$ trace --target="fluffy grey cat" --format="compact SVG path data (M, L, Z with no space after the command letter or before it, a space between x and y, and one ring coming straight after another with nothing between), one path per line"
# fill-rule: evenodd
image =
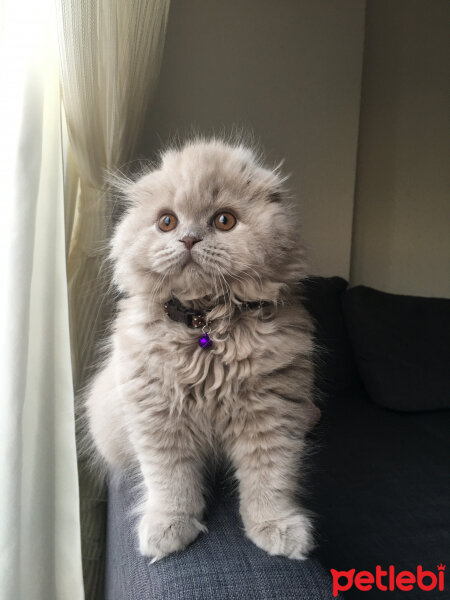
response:
M160 166L136 181L123 184L129 205L113 236L111 247L115 283L123 293L113 328L108 357L94 379L87 397L89 428L99 452L109 464L119 469L138 463L146 489L138 530L140 552L156 560L188 546L205 527L202 522L205 505L205 466L211 455L224 454L234 466L239 486L240 510L247 536L267 552L303 560L312 546L312 527L308 515L297 503L296 494L306 433L319 417L312 396L312 325L306 312L298 302L295 288L304 276L305 261L293 215L284 197L280 173L264 168L252 151L240 145L231 146L217 140L197 140L163 154Z

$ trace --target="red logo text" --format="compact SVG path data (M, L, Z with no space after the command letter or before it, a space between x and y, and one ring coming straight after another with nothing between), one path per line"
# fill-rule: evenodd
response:
M346 592L354 586L361 591L370 591L374 587L381 591L391 591L395 590L408 591L412 590L415 586L424 591L430 591L437 588L440 591L444 591L444 583L445 565L437 565L437 572L423 569L421 565L417 566L416 572L408 571L404 570L397 573L394 566L390 565L387 570L383 570L381 566L377 565L374 573L367 571L361 571L357 572L353 569L346 571L339 571L331 568L331 572L333 583L333 596L337 596L339 592Z

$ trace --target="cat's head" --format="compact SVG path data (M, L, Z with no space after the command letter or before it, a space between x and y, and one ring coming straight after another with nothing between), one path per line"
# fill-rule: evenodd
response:
M243 300L277 300L280 290L304 277L304 257L292 209L284 199L283 180L278 171L264 168L251 150L241 145L232 146L218 140L190 142L180 149L170 150L163 154L160 166L144 175L136 182L125 186L125 192L129 199L129 206L112 239L111 256L115 264L115 281L121 289L132 295L147 294L159 301L173 293L181 300L193 300L208 297L214 299L230 293Z

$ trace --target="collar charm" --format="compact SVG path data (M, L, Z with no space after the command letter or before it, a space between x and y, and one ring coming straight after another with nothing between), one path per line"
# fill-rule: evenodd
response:
M198 343L201 348L206 350L212 346L212 341L206 331L204 331L202 336L199 338Z

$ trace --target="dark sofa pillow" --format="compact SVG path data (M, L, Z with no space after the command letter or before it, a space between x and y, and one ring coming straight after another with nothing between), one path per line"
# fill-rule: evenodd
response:
M345 326L341 303L341 295L347 287L347 282L339 277L311 277L302 281L300 285L300 296L303 304L313 318L315 329L315 342L316 346L315 359L315 380L316 386L321 393L325 395L337 394L351 388L358 380L357 370Z
M450 300L397 295L382 292L363 286L358 286L345 292L342 297L345 320L361 378L371 399L383 406L400 411L415 411L439 409L450 407Z

